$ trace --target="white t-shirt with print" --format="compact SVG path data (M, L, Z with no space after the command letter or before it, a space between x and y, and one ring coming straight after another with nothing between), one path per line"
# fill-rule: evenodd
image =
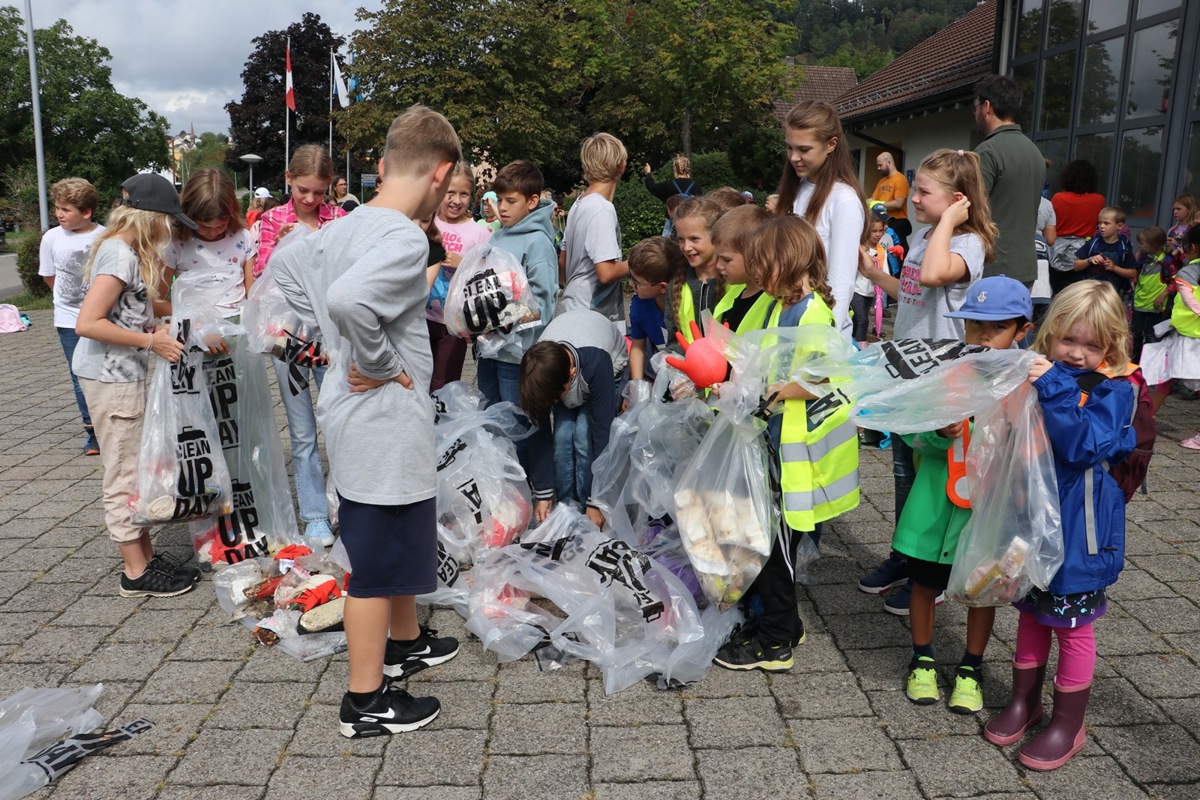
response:
M91 231L79 233L59 227L52 228L45 233L40 244L38 274L45 277L53 276L55 280L53 292L54 308L54 325L59 328L75 329L80 307L88 287L84 279L87 262L94 240L105 228L97 224Z
M110 238L99 245L93 266L92 277L93 282L101 276L113 275L125 285L107 316L108 320L119 327L140 333L147 331L153 318L153 309L143 280L137 255L130 246L117 239ZM125 383L145 380L148 362L148 350L109 344L81 336L74 354L71 368L77 377L109 383Z
M221 276L224 292L217 308L224 318L240 315L246 295L244 267L247 261L257 255L257 249L252 234L244 229L233 233L228 233L220 240L213 242L204 241L194 236L183 242L173 240L163 252L163 265L179 273L200 270L215 272Z
M910 238L910 250L905 259L901 270L898 303L894 328L896 338L963 339L965 335L965 322L960 319L947 319L944 314L959 310L965 300L969 286L982 277L984 265L984 249L982 240L976 234L970 233L952 236L949 248L952 254L961 255L969 273L962 281L939 287L923 287L920 283L920 267L933 227L927 227Z

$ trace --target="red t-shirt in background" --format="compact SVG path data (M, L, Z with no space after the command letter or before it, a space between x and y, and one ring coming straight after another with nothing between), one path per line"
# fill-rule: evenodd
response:
M1087 238L1095 235L1100 211L1108 204L1103 195L1096 193L1081 194L1072 192L1062 191L1055 194L1051 199L1056 216L1056 232L1058 236L1065 236Z

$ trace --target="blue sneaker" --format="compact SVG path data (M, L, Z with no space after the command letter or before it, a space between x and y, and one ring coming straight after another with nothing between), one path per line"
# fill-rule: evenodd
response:
M894 615L907 617L910 613L910 606L912 590L911 580L894 593L890 594L885 601L885 611ZM934 601L935 607L945 602L945 595L942 591Z
M335 540L334 534L327 519L308 520L304 534L304 538L323 547L329 547L333 545Z
M876 569L861 580L858 585L859 590L871 594L879 594L908 582L908 568L907 559L893 551L886 560L879 565Z

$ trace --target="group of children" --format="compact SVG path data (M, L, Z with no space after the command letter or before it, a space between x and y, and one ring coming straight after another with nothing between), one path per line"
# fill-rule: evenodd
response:
M172 273L205 268L225 276L224 312L235 317L251 284L267 266L298 316L323 332L329 366L311 365L338 503L341 534L353 567L345 613L351 679L340 710L341 733L354 737L416 729L438 716L438 700L411 696L390 681L455 656L459 643L417 623L415 597L435 589L437 560L433 410L426 388L458 377L468 342L450 336L438 314L451 276L471 248L489 240L521 260L541 313L539 326L515 334L507 356L479 361L480 386L490 402L517 401L536 427L523 453L541 522L555 500L578 503L598 525L606 521L590 497L591 465L604 449L624 381L652 378L653 356L707 312L736 333L813 324L841 330L823 239L814 223L791 212L815 175L811 156L790 155L781 184L793 192L774 212L709 196L684 199L673 210L675 238L655 237L636 244L625 261L612 196L626 166L626 150L616 137L600 133L583 142L581 157L587 188L570 211L559 254L540 170L521 160L500 169L493 186L499 229L492 233L472 220L473 183L454 129L442 115L417 105L393 121L380 167L381 191L348 217L323 199L333 176L328 154L315 145L299 148L289 165L290 199L263 214L257 235L245 229L229 180L215 171L198 171L180 195L160 176L140 175L128 180L105 229L91 223L96 200L72 180L55 186L64 260L87 261L81 282L55 281L56 324L80 387L80 410L104 460L106 522L124 558L121 594L167 596L191 590L199 573L155 554L146 528L134 526L127 505L137 462L149 351L175 362L183 348L159 326ZM1082 280L1059 293L1038 328L1029 380L1038 393L1055 458L1067 561L1047 590L1022 598L1011 702L985 729L989 741L1011 744L1042 717L1041 690L1052 633L1061 643L1052 722L1020 755L1035 769L1054 769L1079 751L1095 656L1092 622L1105 612L1105 592L1123 565L1124 499L1104 465L1118 462L1133 448L1132 415L1136 394L1126 378L1129 326L1122 299L1109 280ZM1028 333L1034 316L1026 287L1005 277L979 279L997 241L975 154L943 149L926 158L915 175L913 204L920 223L897 278L880 265L881 231L873 225L860 234L859 274L896 301L895 338L956 339L985 347L1010 348ZM847 411L816 414L809 390L789 384L772 387L763 405L780 528L772 553L744 602L750 618L717 653L715 663L731 669L788 670L806 633L797 611L794 566L801 537L820 542L821 526L859 503L858 440ZM930 704L939 698L932 641L934 610L948 578L959 535L971 513L947 490L948 459L962 457L969 420L934 431L895 439L897 524L893 549L908 562L913 649L905 690L914 703ZM279 363L301 514L309 537L333 540L311 397ZM996 610L973 609L949 707L964 714L982 709L981 664ZM1127 277L1101 244L1079 256L1086 268ZM1177 308L1196 313L1199 277L1186 269L1172 279L1183 288ZM1200 270L1200 228L1183 233L1190 269ZM89 283L74 324L56 311ZM634 291L626 330L622 281L627 275ZM276 249L299 226L321 232Z

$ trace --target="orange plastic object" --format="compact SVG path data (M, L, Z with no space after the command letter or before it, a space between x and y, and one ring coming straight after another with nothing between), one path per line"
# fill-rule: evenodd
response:
M690 322L693 341L689 344L681 332L676 332L676 336L684 350L684 359L673 356L667 356L666 361L669 365L681 371L700 389L708 388L725 380L728 370L728 362L722 351L721 346L715 339L701 336L699 328L695 321Z

